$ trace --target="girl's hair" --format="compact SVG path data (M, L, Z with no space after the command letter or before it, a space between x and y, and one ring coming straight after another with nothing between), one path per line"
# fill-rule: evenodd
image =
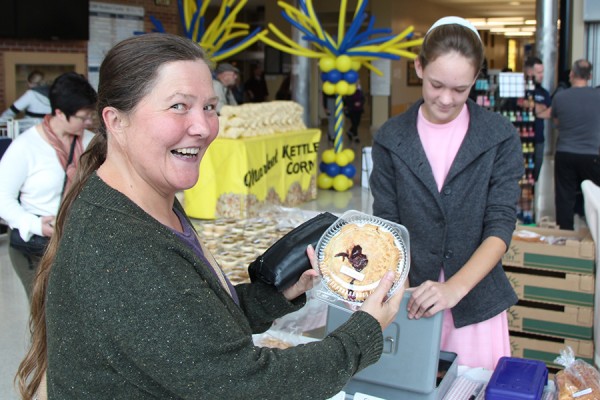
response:
M39 264L35 279L31 303L30 328L32 339L31 347L19 367L15 379L23 399L28 400L34 396L45 373L48 366L46 334L46 290L51 269L58 250L64 227L70 209L91 174L99 168L106 159L107 147L107 137L106 126L102 118L102 110L106 107L113 107L126 114L131 113L139 103L153 88L160 68L167 63L178 61L190 61L201 60L208 64L204 51L195 43L183 37L162 33L152 33L126 39L113 47L107 54L100 68L97 108L100 122L99 131L89 145L87 150L81 157L76 176L70 190L66 193L59 210L53 234L44 255Z
M451 52L457 52L469 60L472 64L475 70L475 76L477 76L482 67L484 60L484 49L481 40L477 34L467 27L457 24L447 24L438 26L426 34L420 50L419 60L423 69L431 62L433 62L439 57Z

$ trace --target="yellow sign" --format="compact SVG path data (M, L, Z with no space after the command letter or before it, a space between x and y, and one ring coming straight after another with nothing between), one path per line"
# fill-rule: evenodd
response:
M184 203L186 212L190 217L202 219L227 218L246 218L258 216L261 209L269 205L294 206L316 198L316 178L318 171L318 154L321 132L317 129L308 129L302 131L239 139L217 139L212 143L201 162L199 179L196 185L184 192Z

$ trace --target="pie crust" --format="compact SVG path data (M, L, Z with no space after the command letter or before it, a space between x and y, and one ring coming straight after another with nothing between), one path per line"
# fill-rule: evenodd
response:
M381 226L372 224L361 225L354 223L349 223L342 226L340 230L333 235L323 250L323 260L320 266L320 270L327 287L347 301L362 302L373 292L387 271L395 272L395 283L400 277L399 266L403 260L403 252L397 244L395 236L390 232Z

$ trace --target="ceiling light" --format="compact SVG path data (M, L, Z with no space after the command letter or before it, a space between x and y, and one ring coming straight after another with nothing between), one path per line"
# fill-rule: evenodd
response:
M533 36L534 33L532 32L527 32L520 31L516 32L508 32L504 33L504 36L509 37L515 37L519 36L520 37Z
M518 27L499 27L497 28L492 28L491 27L490 32L494 33L511 32L518 32L520 31Z
M490 22L498 22L506 24L522 24L524 20L524 18L520 17L495 17L491 18L488 18L487 21Z

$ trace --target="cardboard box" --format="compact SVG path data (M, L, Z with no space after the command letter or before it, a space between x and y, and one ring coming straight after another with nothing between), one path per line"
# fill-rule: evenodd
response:
M592 339L594 313L592 307L563 306L529 302L520 302L508 310L508 319L509 329L513 331L524 332L564 338L585 339Z
M570 305L590 307L594 306L595 279L593 275L569 273L549 273L544 271L505 266L505 270L508 278L519 299L562 305Z
M580 358L594 366L594 345L592 340L582 340L567 338L557 338L545 337L538 335L516 332L510 332L510 340L512 357L518 357L542 361L551 367L557 368L561 368L561 366L553 362L568 345L573 349L576 358Z
M525 227L519 226L515 232L522 231L529 231L545 237L565 238L564 244L549 244L544 241L528 241L516 239L515 234L508 249L503 258L503 264L509 266L530 268L570 273L593 274L595 261L594 242L588 230L570 231L554 229Z

